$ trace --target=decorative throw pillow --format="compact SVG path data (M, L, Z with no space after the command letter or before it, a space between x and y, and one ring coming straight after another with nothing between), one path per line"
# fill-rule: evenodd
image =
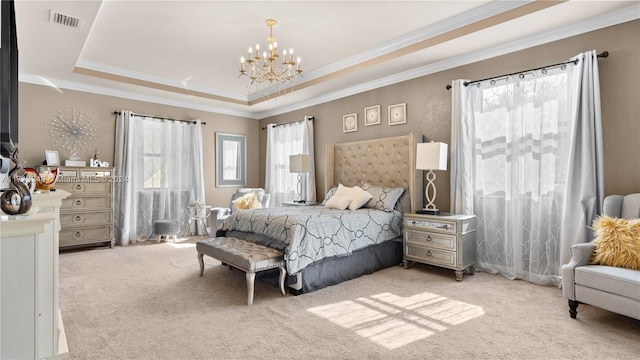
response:
M360 208L366 204L372 197L372 195L358 186L354 186L347 193L346 197L351 199L351 200L348 206L348 210L355 210Z
M334 196L338 188L337 186L333 186L327 193L322 203L322 205L326 205L327 201L333 196Z
M351 201L351 197L347 195L349 195L350 187L347 187L341 184L339 184L334 194L325 204L326 207L339 209L342 210L346 209Z
M328 208L332 208L341 210L345 210L349 205L351 201L349 198L336 195L335 195L330 198L329 199L324 206Z
M591 263L633 269L640 270L640 219L629 219L615 218L607 216L601 216L594 221L593 226L596 236L593 241L596 246L594 254L591 259Z
M250 192L232 202L237 210L242 210L260 208L262 206L255 192Z
M404 188L388 188L384 187L374 186L367 182L362 182L362 188L366 191L372 195L372 197L363 207L377 209L389 212L393 211L395 207L396 203L405 190Z

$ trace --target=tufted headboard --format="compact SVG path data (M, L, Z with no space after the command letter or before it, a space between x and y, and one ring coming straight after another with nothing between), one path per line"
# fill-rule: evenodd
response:
M408 135L338 144L327 144L327 153L326 157L327 165L325 184L327 190L340 183L346 186L360 185L361 181L367 181L374 185L389 187L403 187L409 191L412 212L415 211L416 197L416 185L415 152L416 146L414 133Z

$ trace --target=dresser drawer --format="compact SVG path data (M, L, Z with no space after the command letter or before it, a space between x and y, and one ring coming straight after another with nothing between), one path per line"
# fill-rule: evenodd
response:
M429 220L406 217L404 220L404 226L408 228L413 228L423 230L435 230L443 232L449 232L455 234L457 231L456 221L434 220Z
M456 256L456 252L436 249L428 247L405 245L405 258L410 260L447 267L455 268L457 265Z
M111 215L111 210L106 210L102 211L81 212L75 213L60 213L60 220L62 228L65 228L77 226L93 226L98 225L111 224L112 220Z
M60 182L55 184L56 188L70 192L72 194L81 194L104 193L111 193L111 182L104 182Z
M101 209L110 209L112 205L111 204L111 196L95 196L93 197L82 197L76 198L72 197L68 198L62 200L61 212L64 212L80 210Z
M61 229L59 236L60 242L60 246L65 246L69 245L82 244L96 242L111 241L112 237L111 225L104 225L102 226L96 226L84 228L80 228L72 229L74 228Z
M438 233L434 233L423 231L419 231L405 230L406 241L408 242L417 243L426 246L434 247L440 249L456 251L456 242L457 238L456 235L451 235Z

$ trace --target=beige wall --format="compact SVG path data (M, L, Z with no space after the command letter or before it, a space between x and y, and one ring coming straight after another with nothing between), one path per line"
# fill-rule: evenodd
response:
M27 162L27 166L37 166L43 162L45 149L61 150L48 145L51 141L47 136L45 124L56 111L67 109L81 111L93 117L94 122L100 131L100 135L89 153L83 153L82 158L88 160L96 147L101 159L113 164L115 137L115 116L113 112L117 110L130 110L136 113L179 119L200 119L208 124L203 126L203 138L206 192L207 205L228 207L230 197L236 188L215 188L215 132L242 134L247 135L247 172L248 186L261 186L258 182L258 125L258 121L249 119L157 104L63 89L61 93L51 87L19 83L19 141L20 159ZM68 151L59 151L62 162L70 157Z
M640 141L640 45L640 20L622 24L506 55L430 75L289 113L260 120L261 128L270 123L281 123L301 119L305 115L315 116L315 130L316 175L318 199L322 199L326 191L324 187L325 165L325 148L327 143L338 143L405 134L411 132L426 136L427 140L450 142L450 124L451 94L445 88L452 80L462 78L474 80L564 61L577 54L588 50L609 51L609 58L599 60L604 142L605 176L605 194L640 192ZM436 185L438 189L436 205L443 210L449 210L449 172L437 172ZM387 106L398 103L407 103L407 125L388 126ZM381 105L382 125L364 127L363 122L365 106ZM358 132L342 133L342 115L358 112ZM266 131L260 129L260 183L264 185Z

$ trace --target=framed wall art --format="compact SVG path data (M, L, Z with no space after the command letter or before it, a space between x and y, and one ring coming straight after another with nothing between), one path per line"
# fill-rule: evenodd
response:
M57 150L45 150L45 157L46 165L53 166L60 166L60 161L59 154Z
M399 104L388 106L388 119L389 125L397 125L406 123L406 103Z
M343 132L353 132L357 131L357 113L352 113L354 114L348 114L343 116Z
M376 105L374 106L366 107L364 110L364 114L365 116L364 121L364 125L367 126L380 124L380 105Z

